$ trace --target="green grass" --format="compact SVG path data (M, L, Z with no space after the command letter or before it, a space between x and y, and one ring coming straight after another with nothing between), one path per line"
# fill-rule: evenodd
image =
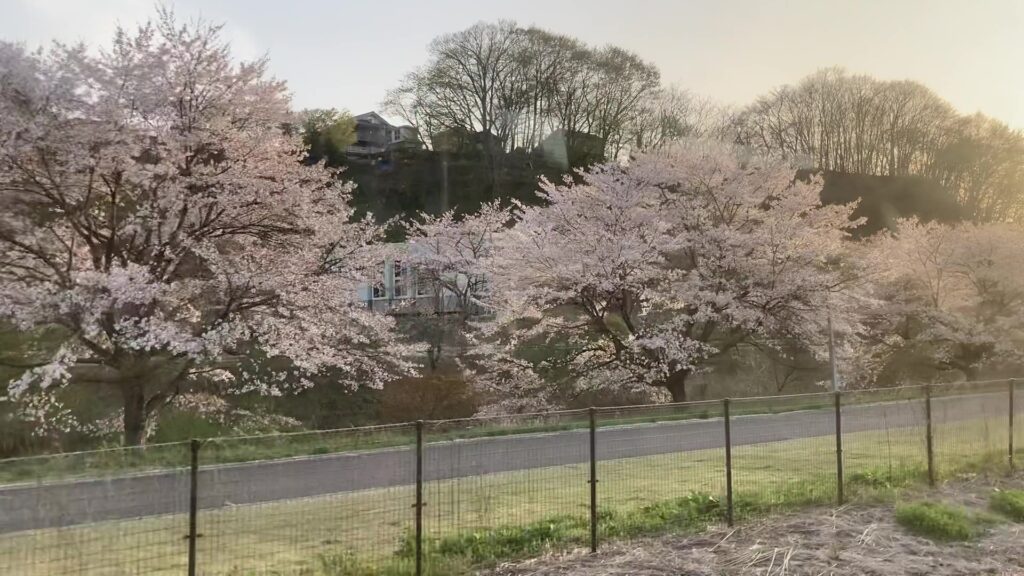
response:
M201 453L201 465L225 464L407 446L415 444L415 430L412 424L334 430L296 432L247 437L226 437L205 439ZM186 467L189 461L189 447L187 441L136 447L112 447L94 451L43 455L0 460L0 484L97 478ZM514 422L503 422L499 419L467 420L448 423L427 423L426 440L432 442L585 429L589 425L586 411L571 411L551 416L516 417ZM598 420L601 427L623 426L721 417L721 404L717 402L699 402L683 405L666 405L649 407L603 408L599 413ZM808 394L784 397L760 399L737 399L733 404L732 416L782 413L798 410L822 410L832 407L830 394ZM901 399L905 394L898 388L858 392L847 396L850 405Z
M898 506L895 515L896 521L908 531L913 534L940 541L964 541L969 540L979 535L981 531L978 520L964 509L936 502L919 502Z
M990 508L994 511L1016 522L1024 522L1024 490L998 490L991 495L989 500Z
M583 515L558 515L520 525L510 525L457 532L447 536L427 539L425 548L432 559L460 558L472 565L486 565L509 559L535 556L570 545L584 545L589 543L590 533L589 517ZM611 508L600 509L598 515L598 532L600 538L621 538L668 532L696 532L706 529L709 523L725 519L725 508L720 499L711 495L696 493L627 510ZM415 550L411 535L407 534L398 552L399 557L411 558Z
M361 428L287 433L245 437L204 438L201 450L201 465L226 464L347 452L355 452L414 445L416 437L414 425L409 424ZM173 469L187 466L189 461L189 442L175 442L136 447L113 447L92 451L34 456L0 460L0 485L25 482L100 478L122 474ZM580 411L552 417L520 418L522 422L503 424L497 421L481 420L457 421L441 429L442 424L427 423L426 434L427 442L436 442L526 434L534 434L586 429L589 425L587 413ZM605 427L712 418L709 408L680 407L674 413L668 412L655 415L632 415L608 414L600 417L600 426Z
M379 565L363 560L347 551L339 553L328 553L319 555L313 567L300 572L310 576L410 576L415 574L414 560L409 559L384 565ZM455 576L471 573L471 567L466 560L459 558L437 558L433 557L424 563L423 576Z
M234 506L199 513L199 561L202 574L379 574L383 576L408 573L408 535L413 525L414 492L411 485L266 504ZM425 485L424 525L431 565L448 566L448 574L458 574L455 567L584 544L588 541L589 465L576 464L431 482ZM600 538L608 539L665 531L696 531L719 518L725 486L723 449L706 450L598 462ZM59 573L113 574L178 574L185 568L187 518L180 515L0 535L0 572L30 576ZM835 443L831 436L734 447L735 516L738 520L835 500ZM926 465L923 428L844 434L847 499L854 500L893 500L909 486L924 483ZM936 454L940 478L950 478L964 470L998 469L1007 427L979 420L935 429Z

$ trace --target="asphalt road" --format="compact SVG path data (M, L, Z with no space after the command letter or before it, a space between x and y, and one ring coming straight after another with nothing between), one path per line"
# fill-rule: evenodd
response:
M413 484L415 476L415 454L411 447L205 467L199 473L200 510ZM101 521L187 512L188 508L189 479L184 469L100 479L0 487L0 533L76 525ZM429 481L587 462L589 457L589 434L585 429L538 434L524 434L428 443L424 449L424 480ZM608 460L723 447L724 441L722 418L705 419L600 428L597 433L597 459ZM732 444L745 445L830 435L836 431L832 409L822 409L732 417ZM924 425L924 401L918 400L843 407L843 433ZM933 399L933 418L936 424L987 417L1004 418L1007 410L1005 395L987 394Z

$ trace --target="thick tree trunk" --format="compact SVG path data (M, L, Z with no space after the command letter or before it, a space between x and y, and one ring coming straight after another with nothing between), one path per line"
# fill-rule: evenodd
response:
M666 387L672 396L673 402L687 402L687 397L685 385L687 374L684 372L678 372L671 375L666 382Z
M123 402L123 408L124 446L140 446L144 444L147 421L145 391L141 382L133 381L124 383L122 390Z
M961 369L967 382L974 382L980 380L980 372L976 363L966 363Z

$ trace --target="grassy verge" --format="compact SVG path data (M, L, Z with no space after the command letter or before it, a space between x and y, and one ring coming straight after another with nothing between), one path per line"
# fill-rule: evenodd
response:
M409 531L413 528L413 489L404 486L257 505L232 506L199 514L199 561L202 574L259 574L390 575L408 573ZM586 463L430 482L425 487L424 523L434 574L458 574L461 566L482 564L580 544L588 538L589 471ZM725 485L723 449L715 449L598 462L601 539L669 531L692 531L720 518ZM109 574L178 574L185 568L187 521L182 515L95 524L64 529L0 535L0 573L32 576L60 573ZM830 436L734 447L733 454L736 515L739 519L835 500L835 444ZM845 434L846 493L850 499L892 499L910 484L925 479L924 431L919 427ZM998 469L1006 428L984 421L958 423L935 430L937 460L942 477L964 470Z
M410 446L415 442L415 426L408 424L363 428L304 432L248 437L225 437L206 440L201 453L201 465L223 464ZM186 467L189 461L189 443L181 442L140 447L116 447L86 452L46 455L0 460L0 484L97 478ZM445 423L428 423L427 440L432 442L585 429L589 425L587 414L582 411L501 419L456 421ZM637 425L721 417L721 406L716 401L685 404L600 410L599 421L602 427ZM737 400L732 409L733 416L783 413L798 410L826 410L832 407L830 394L808 394L786 397ZM905 389L893 388L850 393L843 402L854 405L908 399Z

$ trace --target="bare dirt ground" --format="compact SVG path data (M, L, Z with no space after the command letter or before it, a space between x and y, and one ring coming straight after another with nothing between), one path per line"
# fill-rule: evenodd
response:
M501 566L487 574L491 576L705 576L758 575L764 576L887 575L945 576L987 574L1005 576L1024 576L1024 524L1002 522L990 528L984 536L968 543L937 543L908 534L894 522L894 504L878 505L856 504L836 509L818 508L740 525L736 529L718 528L698 536L670 536L606 544L597 555L580 551ZM899 501L936 500L960 504L977 511L986 511L988 497L994 487L1024 488L1024 475L1011 479L962 479L932 491L907 492Z

